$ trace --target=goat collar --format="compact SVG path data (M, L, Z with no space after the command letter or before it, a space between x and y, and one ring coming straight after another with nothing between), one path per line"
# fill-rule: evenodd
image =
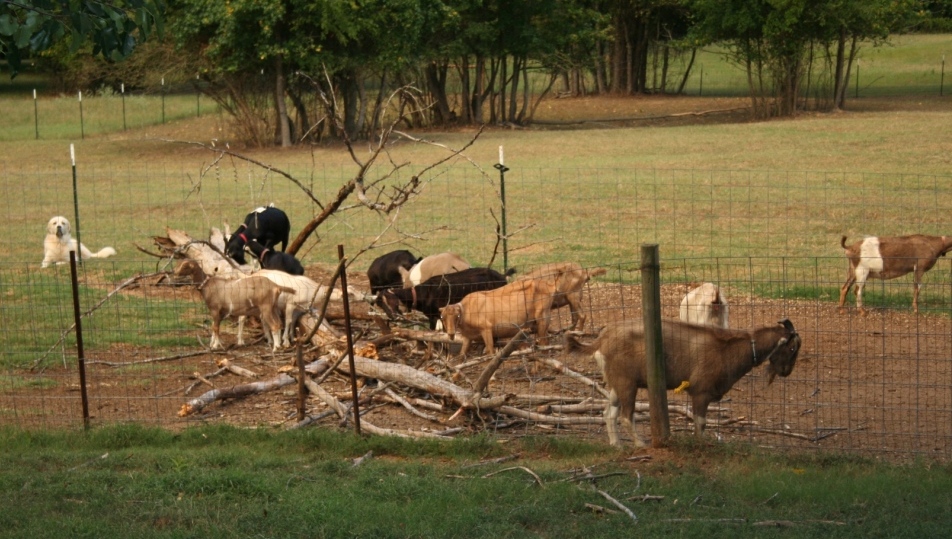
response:
M269 250L268 248L265 248L259 257L260 262L261 262L263 265L264 261L265 254L267 254Z

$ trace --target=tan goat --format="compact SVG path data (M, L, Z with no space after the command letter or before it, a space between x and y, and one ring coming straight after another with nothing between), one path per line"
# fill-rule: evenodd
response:
M200 283L198 288L213 320L210 348L215 349L222 348L220 336L220 324L223 319L231 317L257 316L261 318L265 335L274 350L278 349L280 342L281 321L278 312L278 299L282 293L294 294L294 289L278 285L264 276L252 276L235 279L227 279L220 277L207 277L197 264L190 262L190 267L183 266L182 274L191 274L194 281ZM242 345L241 326L239 326L238 344Z
M608 273L605 268L584 269L576 262L558 262L545 264L518 278L517 281L546 279L552 281L555 291L551 308L556 309L568 305L570 309L572 322L572 330L581 331L584 326L586 318L582 311L582 296L585 284L593 277Z
M689 324L673 320L662 320L662 333L667 389L675 389L684 386L691 397L696 433L699 437L706 425L706 415L709 404L720 400L734 384L755 367L767 362L768 384L778 375L785 377L792 373L802 342L790 321L786 319L775 325L747 330L721 328ZM638 388L647 388L647 373L643 324L639 321L622 321L606 327L595 341L588 345L580 345L574 336L566 335L565 350L591 353L602 370L609 398L604 414L609 441L613 445L618 445L617 421L620 414L637 447L645 445L635 431L633 415Z
M845 312L845 301L851 287L854 283L857 307L861 314L865 314L862 297L865 284L868 278L884 280L896 278L914 272L913 311L918 313L918 300L923 275L933 267L940 256L945 256L952 248L952 236L931 236L918 234L898 237L867 237L849 246L846 245L847 236L842 236L841 243L849 262L847 279L840 291L839 308L841 313Z
M494 290L473 292L464 297L459 303L451 304L439 310L445 332L453 339L459 333L462 343L460 357L465 357L473 339L482 338L488 355L495 353L494 337L513 337L521 331L535 329L539 344L547 342L547 327L549 315L555 290L550 280L541 280L519 280Z

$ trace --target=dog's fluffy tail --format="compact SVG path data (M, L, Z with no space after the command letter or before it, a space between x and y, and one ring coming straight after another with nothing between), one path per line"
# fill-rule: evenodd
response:
M98 251L94 253L90 253L90 258L104 258L118 254L115 249L111 247L105 247Z

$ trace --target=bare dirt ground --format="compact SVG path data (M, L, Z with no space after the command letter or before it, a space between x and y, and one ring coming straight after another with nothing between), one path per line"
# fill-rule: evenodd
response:
M731 327L755 327L790 318L805 341L793 376L768 386L762 367L750 372L709 414L712 438L750 440L764 446L805 449L820 448L869 453L895 458L924 454L947 459L950 454L950 368L952 326L946 316L916 315L909 310L874 310L864 318L851 311L841 315L834 305L742 297L731 298ZM298 390L295 384L241 398L217 400L185 418L179 415L183 405L211 390L276 379L292 365L293 353L272 354L264 342L214 353L205 350L209 328L195 328L196 346L167 353L124 345L87 355L86 374L93 425L132 421L177 428L207 422L253 427L291 427L297 423ZM597 441L606 441L601 418L602 398L591 386L552 366L552 360L600 384L600 373L591 357L564 354L555 335L548 346L521 351L504 362L487 388L487 396L508 396L508 405L539 416L523 417L501 412L469 410L454 417L459 407L445 398L376 380L360 379L362 421L373 426L424 435L489 432L501 438L524 435L569 436ZM81 405L76 368L49 367L40 375L45 383L0 394L0 408L17 410L16 421L19 425L82 424ZM416 341L398 340L377 349L379 361L413 366L469 389L490 362L478 346L466 363L438 350L430 358ZM585 303L591 323L583 340L590 340L610 319L641 316L640 288L601 282L587 288ZM369 305L352 302L354 336L359 346L380 336L379 325L367 319ZM307 415L323 428L346 428L322 401L312 396L307 399ZM691 431L685 396L668 392L674 433ZM677 318L677 305L690 285L670 285L662 288L663 317ZM347 405L351 394L350 378L337 372L322 382L322 387ZM257 374L253 380L228 373L216 375L216 362L224 358ZM324 268L308 267L308 276L325 283L330 273ZM348 274L349 285L369 289L364 275ZM157 298L165 294L183 294L160 286L143 292ZM234 325L225 327L225 346L235 344ZM305 362L317 360L325 351L313 348L305 353ZM554 330L568 327L568 312L560 312ZM639 416L639 433L650 436L646 416ZM412 401L412 411L395 400L394 393ZM559 405L579 405L582 410L562 411ZM143 359L170 358L145 364ZM334 322L343 334L342 320Z

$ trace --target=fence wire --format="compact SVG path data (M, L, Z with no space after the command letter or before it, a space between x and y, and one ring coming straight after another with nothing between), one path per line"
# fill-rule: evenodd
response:
M547 262L570 261L606 271L585 287L586 343L612 321L642 317L638 249L647 242L661 246L662 316L677 319L681 297L700 282L716 282L727 293L731 328L752 328L790 319L804 340L793 374L768 386L764 368L754 368L709 413L709 435L785 449L827 449L897 458L920 456L948 459L952 452L952 263L943 258L924 278L919 313L912 312L912 276L868 283L865 298L869 313L861 316L850 293L842 313L837 303L847 267L839 240L858 241L863 235L942 234L950 229L952 177L900 174L609 169L508 170L505 179L508 260L521 274ZM119 251L114 257L86 260L78 272L87 382L93 424L136 421L175 428L204 420L249 425L295 425L296 390L292 385L259 395L216 402L197 414L180 416L183 404L205 392L251 382L219 366L222 358L256 372L259 380L273 379L293 356L285 350L274 355L264 343L236 347L233 323L224 323L225 352L209 352L210 317L194 286L171 275L175 265L155 254L154 237L165 237L170 227L207 240L210 227L236 227L251 208L273 202L290 214L293 238L318 211L297 185L274 173L230 163L199 172L141 167L80 170L78 187L83 243L94 251L108 245ZM68 266L41 267L46 221L55 214L74 219L70 171L40 167L1 171L8 198L25 202L8 210L9 229L0 241L6 256L0 269L0 423L28 428L81 427L82 415ZM502 266L497 237L502 206L498 176L458 164L438 172L393 223L349 200L297 253L315 281L327 278L341 243L351 257L347 278L353 287L368 288L365 272L374 257L400 247L421 255L454 250L476 266ZM463 422L501 435L543 434L607 440L602 419L604 396L584 379L603 381L593 358L563 353L556 335L547 347L515 355L505 362L487 388L491 395L510 395L510 405L531 415L475 414ZM384 389L367 380L367 421L380 427L428 433L446 432L448 426L407 413ZM282 169L301 179L319 201L331 200L351 171L291 164ZM464 387L476 380L486 364L437 352L429 369ZM379 347L380 360L418 366L433 358L410 340ZM669 396L675 433L692 430L688 398L672 392ZM419 408L444 419L456 412L446 403L409 390ZM359 304L354 322L365 341L378 335L367 304ZM323 383L341 400L349 399L344 379L334 374ZM311 399L308 414L336 429L337 419L320 417L325 406ZM558 310L551 329L561 333L572 323L566 309ZM417 171L403 170L386 181L394 186ZM639 416L638 429L647 436L647 422ZM410 329L427 329L418 317Z

